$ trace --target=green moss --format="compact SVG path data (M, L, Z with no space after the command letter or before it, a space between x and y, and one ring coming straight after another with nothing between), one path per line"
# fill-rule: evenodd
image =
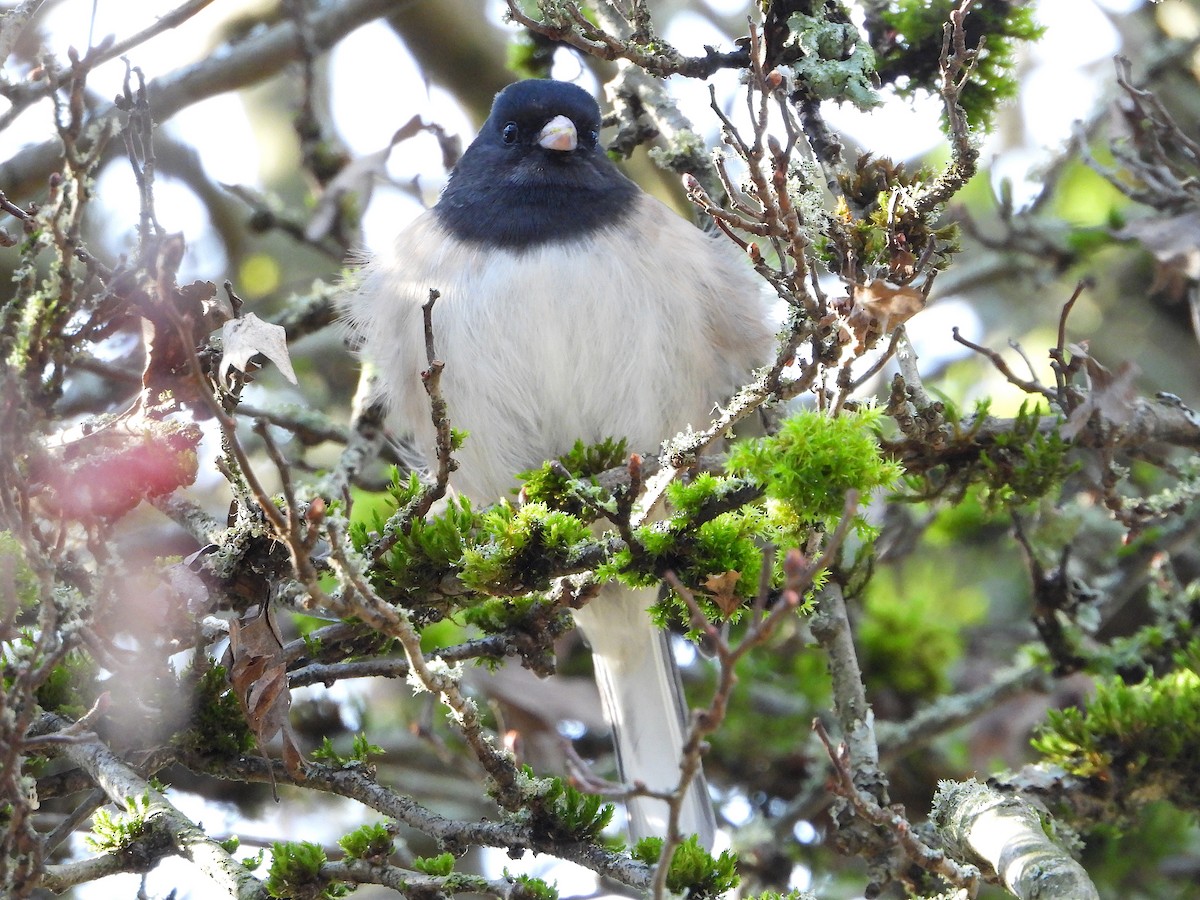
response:
M907 500L925 500L948 495L957 505L965 496L973 495L986 514L1006 513L1010 510L1056 496L1063 482L1079 465L1069 457L1073 446L1062 438L1057 427L1041 427L1048 410L1038 402L1025 400L1006 430L989 429L986 441L979 437L984 425L995 424L983 404L973 419L971 427L965 427L948 416L946 422L955 428L953 440L961 451L953 468L943 465L935 466L916 476L905 478L904 493Z
M1200 760L1195 752L1200 743L1200 641L1196 641L1177 657L1178 667L1162 676L1151 676L1133 685L1116 678L1099 681L1084 710L1074 707L1048 712L1047 722L1031 743L1048 761L1080 777L1096 779L1119 791L1125 800L1137 803L1163 799L1193 813L1200 809Z
M312 752L311 758L344 768L352 768L371 764L371 757L381 755L385 752L383 748L370 742L364 733L360 732L354 736L350 754L345 756L339 754L334 747L330 738L324 737L321 746Z
M767 497L784 508L797 523L832 525L843 515L847 493L852 490L859 492L863 501L872 490L892 486L902 474L899 465L882 457L876 433L883 413L875 409L864 409L833 417L814 411L805 411L785 419L777 434L736 444L731 450L727 463L728 472L755 480L762 485ZM865 522L858 520L859 533L867 532Z
M1058 429L1040 430L1039 425L1044 411L1036 402L1024 401L1014 419L1012 429L997 436L993 446L979 456L981 480L986 490L982 497L989 505L1006 507L1019 506L1056 493L1067 475L1078 467L1066 457L1072 447L1061 437Z
M611 821L614 814L614 807L598 795L583 793L559 778L550 778L542 781L539 796L534 806L533 831L546 839L560 841L582 841L595 839ZM532 776L532 771L527 769L525 774Z
M714 605L708 596L718 590L731 598L749 599L757 594L763 562L763 547L776 536L775 527L761 505L749 505L759 491L744 479L701 473L689 482L674 482L665 490L670 517L635 529L634 546L620 550L597 573L602 578L616 578L632 586L654 586L667 570L695 591L703 609L714 618L737 619L726 600L724 607ZM686 621L690 618L686 605L673 591L657 611L662 619L674 617ZM718 512L731 506L736 507L728 512Z
M10 531L0 531L0 597L5 599L14 598L20 610L30 609L37 605L40 594L40 582L38 576L28 564L24 547ZM6 620L16 621L18 615L18 610L0 609Z
M579 516L593 516L598 508L612 508L612 495L599 486L595 476L625 463L629 459L625 440L607 439L591 446L577 440L569 453L536 469L522 473L519 477L523 483L523 494L528 501L543 503L553 509Z
M914 558L899 572L885 568L877 570L868 587L863 615L857 629L857 642L860 648L860 661L872 690L888 689L912 701L934 698L950 688L950 672L963 654L965 627L980 621L987 611L987 598L983 591L942 560L928 554Z
M854 272L856 278L865 282L879 272L905 273L920 259L926 259L935 271L946 268L960 248L960 236L957 224L944 222L939 210L919 213L906 198L920 196L938 175L926 165L913 169L884 157L877 157L868 153L857 156L854 169L838 174L838 183L844 200L829 218L816 243L818 255L834 273Z
M272 858L265 883L268 894L274 898L311 898L317 900L347 896L352 891L349 886L338 884L328 884L320 873L321 867L328 861L322 846L309 842L275 842L271 849Z
M445 852L436 856L428 857L415 857L412 862L412 868L416 871L433 876L449 876L454 869L455 858L452 853Z
M373 522L360 521L352 525L351 535L357 550L363 550L369 545L371 534L390 530L396 541L371 572L373 583L386 595L405 594L418 596L439 590L446 576L457 572L466 546L472 541L477 519L469 500L462 496L449 499L442 514L408 522L407 530L384 519L384 509L376 510ZM396 481L390 488L392 510L405 508L423 489L414 474L407 482Z
M186 688L189 684L194 696L193 707L194 711L190 727L173 738L176 745L197 753L223 758L237 757L252 750L255 745L255 739L247 724L240 704L229 683L226 669L219 665L212 665L197 676L193 670L188 670L181 678L181 684Z
M536 590L545 585L551 575L572 564L593 542L589 527L577 517L552 509L541 503L532 503L516 508L506 502L501 502L482 513L479 524L480 538L476 544L462 547L462 567L460 578L465 585L483 592L497 587L512 590Z
M669 866L666 882L668 890L674 894L687 897L691 900L701 900L718 897L736 887L741 880L736 871L738 858L732 851L724 850L715 858L700 845L696 836L692 834L676 847ZM633 856L649 865L656 865L662 850L663 842L661 838L651 837L640 840L632 850Z
M339 839L338 843L349 858L365 860L376 863L384 863L391 856L393 849L393 837L387 826L381 822L362 826Z
M542 879L523 874L513 875L505 869L505 876L513 882L513 889L510 895L511 900L558 900L559 895L556 884L551 884Z
M102 808L93 813L93 829L85 838L85 843L93 850L103 853L115 853L127 850L147 833L150 810L150 800L148 792L139 797L126 797L126 810L119 812L112 812Z
M385 519L386 510L377 510L373 523L359 522L352 531L356 548L367 548L376 532L390 531L394 542L371 573L375 583L385 596L403 595L408 599L441 594L451 579L468 589L457 596L464 607L485 599L490 592L512 593L543 589L551 576L568 567L595 542L585 520L541 502L530 502L516 508L506 500L477 513L465 497L450 498L441 514L401 524ZM391 488L393 508L402 509L422 490L415 478Z
M1015 71L1017 51L1022 43L1037 40L1046 30L1035 21L1032 8L1005 0L985 0L975 4L964 22L965 42L969 49L980 48L970 80L962 92L960 102L971 128L988 128L999 104L1016 96L1019 84ZM878 58L877 71L882 82L893 84L902 96L910 96L921 90L937 93L940 88L940 60L945 25L949 22L951 11L959 5L955 0L894 0L878 14L884 29L888 34L887 47Z

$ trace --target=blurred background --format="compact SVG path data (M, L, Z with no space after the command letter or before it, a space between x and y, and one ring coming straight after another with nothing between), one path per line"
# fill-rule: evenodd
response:
M268 368L242 395L254 410L317 410L333 425L347 423L358 370L334 327L329 300L354 254L378 248L437 196L456 149L468 144L497 90L515 78L507 64L529 39L506 19L502 0L420 0L383 5L389 14L340 31L312 30L312 59L282 64L268 53L222 70L221 61L299 14L316 19L338 3L45 0L4 64L8 85L33 85L47 56L62 62L113 35L123 41L181 7L200 10L124 53L165 108L155 135L157 220L187 240L180 280L230 281L253 312L289 323L295 387ZM980 357L950 339L951 328L1024 364L1007 346L1015 341L1044 380L1063 305L1081 278L1091 280L1071 313L1069 334L1107 367L1134 361L1140 392L1168 391L1200 407L1200 357L1188 307L1200 269L1200 227L1138 228L1157 213L1127 197L1081 159L1081 144L1104 166L1115 165L1110 143L1125 138L1113 57L1129 57L1135 82L1154 90L1186 134L1200 138L1200 1L1044 0L1032 4L1045 36L1019 54L1020 90L982 140L981 171L946 214L962 226L964 250L936 282L929 307L907 324L928 389L961 409L989 396L996 415L1013 415L1025 397ZM950 510L916 506L892 512L913 546L894 548L861 600L861 654L879 719L900 722L935 696L984 684L1030 640L1028 574L1006 517L969 503ZM798 629L747 663L731 717L706 762L736 849L763 880L832 898L859 897L864 873L824 846L821 801L794 793L811 769L808 722L827 700L827 676ZM300 733L313 741L369 727L393 785L419 792L450 815L478 815L478 787L459 778L445 730L429 705L386 684L344 682L298 690L293 711ZM1021 694L970 725L888 761L895 799L925 811L936 779L1017 766L1029 758L1028 737L1048 706L1076 702L1089 688L1082 675L1045 694ZM1127 836L1090 834L1084 862L1111 897L1193 898L1200 874L1200 834L1186 814L1159 802ZM279 838L327 841L363 821L358 806L295 794L276 805L267 793L180 777L170 796L210 830L241 834L244 856ZM536 757L539 737L557 747L555 727L595 757L607 752L601 722L582 713L591 702L585 655L566 647L562 686L513 671L478 686ZM885 95L886 104L867 113L827 102L826 118L858 151L936 167L947 158L937 98ZM15 203L38 199L54 164L43 148L54 132L51 101L16 102L0 97L0 187ZM96 198L82 236L93 252L113 262L133 250L139 213L135 176L116 142L94 185ZM731 47L758 11L737 0L666 0L651 4L660 33L684 53ZM67 387L63 411L120 410L138 390L139 336L121 331L95 348L97 378L76 377ZM670 94L711 146L719 137L707 85L736 123L743 114L737 73L723 70L705 82L671 78ZM1082 535L1076 554L1096 573L1108 572L1120 537L1098 509L1036 515L1030 525ZM168 862L146 880L124 875L76 891L77 897L211 897L182 863ZM125 522L122 553L147 565L168 552L194 549L150 509ZM591 874L564 863L509 859L498 851L476 861L484 870L530 870L557 881L563 896L605 891ZM600 97L613 69L561 47L553 51L552 76L575 81ZM334 461L341 445L280 426L277 436L299 468L319 471ZM624 166L631 176L690 215L677 177L656 168L642 148ZM94 68L86 102L100 110L122 91L127 64L119 57ZM228 487L213 468L210 438L196 493L215 516L225 514ZM680 644L690 686L701 691L711 674ZM1136 601L1107 622L1118 631L1142 620ZM16 255L0 251L0 285L10 284ZM368 4L341 3L346 22ZM886 390L887 369L864 392Z

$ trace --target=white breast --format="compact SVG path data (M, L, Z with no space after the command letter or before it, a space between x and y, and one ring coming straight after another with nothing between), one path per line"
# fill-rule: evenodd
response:
M360 289L346 304L350 326L361 335L363 356L377 365L396 429L413 432L431 455L433 428L419 374L426 365L421 309L432 288L441 292L432 316L436 353L445 363L442 385L453 427L470 431L453 483L462 492L488 502L511 490L514 473L566 452L578 438L590 443L609 437L627 438L630 451L654 453L662 440L689 425L706 425L713 410L768 359L772 342L759 280L727 241L706 235L646 195L632 212L633 221L578 241L519 252L486 251L449 239L429 213L398 236L392 256L371 262Z

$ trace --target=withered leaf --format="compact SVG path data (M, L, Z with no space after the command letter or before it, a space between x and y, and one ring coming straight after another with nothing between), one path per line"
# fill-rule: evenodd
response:
M869 348L883 335L893 330L924 308L925 298L921 290L911 286L894 286L881 279L873 279L867 283L853 285L850 296L842 299L842 310L847 324L852 331L861 349Z
M1085 359L1085 369L1090 385L1088 397L1074 409L1059 431L1063 439L1072 440L1084 429L1093 416L1097 415L1106 423L1119 426L1128 423L1133 415L1137 393L1133 382L1139 372L1138 367L1129 361L1123 361L1114 374L1088 355ZM1072 350L1077 356L1086 353L1083 348L1072 346Z
M1175 215L1154 216L1130 222L1114 234L1118 239L1136 239L1156 258L1157 266L1153 290L1161 291L1174 299L1182 297L1188 283L1200 281L1200 213L1194 210Z
M282 739L284 764L295 778L302 778L303 757L289 719L290 695L287 685L286 660L283 650L283 643L271 610L269 606L230 622L229 675L231 685L262 748L279 733Z
M864 310L880 323L882 331L886 333L906 321L922 309L925 304L925 298L920 290L911 286L893 286L880 279L874 279L864 285L854 285L854 305Z
M889 261L889 274L896 278L910 278L915 274L918 261L917 256L907 249L898 249L893 252Z
M181 403L188 404L195 400L197 387L187 375L194 347L201 344L214 326L205 319L217 287L210 281L196 281L181 287L163 283L172 293L153 302L148 296L140 307L143 340L146 350L142 379L144 391L150 395L156 395L166 389L179 396Z
M735 570L729 570L723 573L709 576L706 580L704 586L709 593L711 598L726 618L731 617L741 604L741 599L735 592L736 585L742 574Z
M443 164L447 171L453 169L462 151L461 142L457 136L447 134L441 126L435 123L427 123L419 116L414 116L397 130L385 147L348 162L326 186L305 229L305 237L313 241L319 241L332 233L343 215L347 198L354 197L357 208L365 209L369 204L374 187L378 184L388 182L387 163L393 149L397 144L423 133L431 133L437 140L443 156Z
M242 317L225 322L222 328L223 352L219 372L221 380L226 379L231 368L244 372L251 358L260 353L273 362L287 380L293 384L297 383L287 347L285 329L281 326L266 322L253 313L249 313Z

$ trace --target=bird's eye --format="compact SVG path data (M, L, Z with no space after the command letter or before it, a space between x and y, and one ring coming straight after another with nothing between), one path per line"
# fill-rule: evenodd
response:
M512 122L507 122L502 130L502 136L504 143L509 144L515 143L518 137L519 129L516 123Z

